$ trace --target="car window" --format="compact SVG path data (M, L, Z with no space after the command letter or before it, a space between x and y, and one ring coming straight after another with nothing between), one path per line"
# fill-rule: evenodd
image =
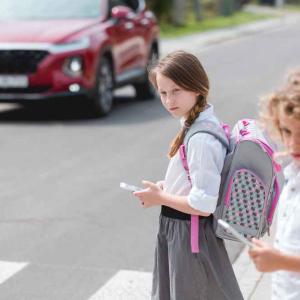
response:
M139 7L139 1L137 0L125 0L126 4L135 11L137 11Z
M0 20L7 19L55 19L78 18L97 18L100 14L100 0L31 0L1 0L0 11Z
M111 9L116 6L126 6L130 7L133 11L137 11L139 7L139 1L137 0L110 0L110 7Z

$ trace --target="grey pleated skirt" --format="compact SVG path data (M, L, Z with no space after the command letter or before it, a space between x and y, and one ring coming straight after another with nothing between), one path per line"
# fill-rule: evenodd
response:
M155 253L155 257L152 290L152 300L237 300L244 299L239 287L223 241L215 236L212 227L212 217L204 218L200 218L199 223L199 243L200 253L191 253L190 236L190 221L171 218L161 215Z

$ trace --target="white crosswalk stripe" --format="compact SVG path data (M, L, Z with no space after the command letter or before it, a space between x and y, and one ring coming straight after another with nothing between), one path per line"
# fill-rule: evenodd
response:
M124 270L120 270L100 289L87 300L149 300L151 292L152 277L152 273Z
M0 261L0 284L4 283L7 280L23 269L29 264L25 262L16 262Z

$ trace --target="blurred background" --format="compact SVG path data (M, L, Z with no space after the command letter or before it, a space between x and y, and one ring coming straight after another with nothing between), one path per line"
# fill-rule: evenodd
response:
M167 0L163 1L121 0L68 0L36 1L0 0L0 150L0 299L11 300L36 299L62 300L113 299L149 299L153 259L159 212L158 208L144 210L130 193L119 188L119 183L123 181L140 186L143 179L154 181L163 179L168 163L167 154L170 142L180 128L178 120L172 119L164 109L147 79L147 67L155 60L174 50L183 49L194 53L203 63L211 82L210 101L220 119L232 125L241 117L258 118L258 99L281 85L287 71L300 65L300 33L299 0L262 0L258 1L236 0ZM235 262L243 247L239 243L225 242L231 261Z

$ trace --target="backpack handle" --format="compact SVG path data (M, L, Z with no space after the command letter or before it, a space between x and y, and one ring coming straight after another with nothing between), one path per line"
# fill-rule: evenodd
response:
M221 125L225 133L228 140L229 141L230 141L231 131L230 126L226 123L221 123Z

